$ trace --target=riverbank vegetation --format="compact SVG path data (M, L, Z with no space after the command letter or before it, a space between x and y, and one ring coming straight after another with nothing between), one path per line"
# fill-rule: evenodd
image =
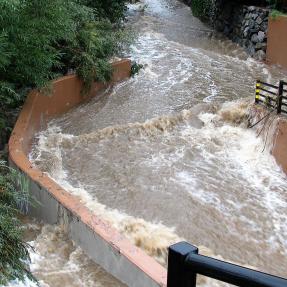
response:
M49 82L62 75L76 73L84 82L88 90L93 80L108 81L111 76L111 69L110 58L120 55L125 45L129 43L129 38L123 28L123 23L125 18L126 4L124 0L0 0L0 143L0 151L4 146L12 129L18 112L28 92L32 89L49 90ZM32 277L25 263L29 258L28 247L21 239L20 221L16 217L20 214L17 208L23 200L24 192L18 193L19 184L13 171L1 162L0 169L0 285L17 278L23 280L26 276Z
M6 119L5 112L16 107L22 103L28 91L33 88L43 89L48 86L49 81L59 76L75 71L84 81L88 85L94 80L107 81L111 75L111 66L109 62L110 58L120 53L127 38L120 26L124 17L126 8L124 0L95 1L91 0L28 0L24 1L14 0L1 0L0 5L0 85L0 127L4 128Z
M4 285L13 280L24 280L26 277L35 280L29 269L27 264L30 260L28 248L30 248L28 244L22 241L22 237L23 233L19 216L26 211L29 200L28 188L24 178L14 170L10 168L2 161L0 161L0 285Z
M287 12L287 1L285 0L267 0L267 2L270 6L273 9L278 11L282 13L283 12Z
M190 5L192 9L193 15L200 18L204 20L208 20L213 17L214 17L216 2L224 3L224 1L229 2L226 0L221 1L211 0L184 0L185 2L190 3ZM245 1L237 0L232 1L237 5L240 4L260 6L266 7L272 10L274 15L280 14L280 15L285 12L287 12L287 4L286 0L249 0Z
M202 19L205 20L209 19L211 16L212 11L214 3L214 1L212 0L192 0L191 3L191 8L194 16Z

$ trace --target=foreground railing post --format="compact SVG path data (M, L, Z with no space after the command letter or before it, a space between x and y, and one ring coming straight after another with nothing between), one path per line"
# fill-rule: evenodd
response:
M278 96L277 107L277 114L280 114L282 109L282 105L283 93L284 85L284 81L281 80L279 84Z
M180 242L169 247L168 264L168 272L167 287L196 287L196 273L191 272L191 270L186 268L185 260L189 253L198 254L198 248L186 242Z

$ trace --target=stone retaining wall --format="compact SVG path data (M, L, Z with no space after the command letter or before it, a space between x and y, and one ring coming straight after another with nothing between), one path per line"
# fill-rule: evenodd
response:
M265 8L250 6L242 6L231 2L227 3L221 1L217 1L215 17L214 22L214 26L217 31L223 32L226 36L246 49L247 53L258 60L265 60L266 56L268 23L269 15L269 10Z
M216 31L221 32L233 41L244 47L247 53L258 60L265 60L266 56L268 22L270 10L266 8L261 7L244 5L244 3L253 3L258 5L263 4L258 0L249 1L231 0L210 0L213 6L210 10L208 21L210 25L214 27ZM188 6L192 6L192 0L183 0Z

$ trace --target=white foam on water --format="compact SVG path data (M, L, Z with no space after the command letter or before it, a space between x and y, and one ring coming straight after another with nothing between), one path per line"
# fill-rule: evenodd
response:
M80 183L74 187L69 180L69 173L63 168L61 149L71 147L84 146L91 143L99 144L107 139L116 140L119 135L126 134L130 139L139 137L143 139L161 134L165 138L169 138L173 131L179 132L181 139L188 143L188 147L180 147L170 154L162 153L154 154L144 162L154 168L167 165L171 167L174 162L178 162L183 159L186 148L191 149L196 148L204 159L204 162L197 162L198 169L204 168L208 174L215 167L214 163L219 159L224 159L226 175L230 169L245 180L245 185L254 190L251 200L256 200L256 204L268 209L270 220L269 224L275 227L273 235L266 240L276 249L287 245L284 239L287 234L284 225L286 221L283 211L287 205L282 193L286 185L286 178L267 149L264 153L261 152L263 141L254 131L245 129L246 113L250 99L224 104L217 113L201 113L198 117L205 125L201 128L195 128L187 124L193 115L192 111L187 110L172 116L164 116L141 123L136 123L111 127L89 134L77 136L62 134L59 128L52 125L45 131L40 134L36 150L34 148L35 158L31 153L31 160L37 164L69 192L79 197L81 201L97 215L130 239L136 246L140 247L163 264L165 264L168 246L182 239L173 227L167 227L159 221L151 222L130 215L120 210L110 208L98 202L97 198L85 189L85 186ZM175 177L170 180L179 185L194 199L202 204L211 205L228 218L233 218L236 210L241 221L252 230L258 231L257 221L252 221L250 216L239 212L251 204L249 199L245 201L223 198L220 193L214 192L217 188L216 183L210 183L207 188L202 185L202 179L197 178L198 174L185 170L176 172ZM43 167L43 158L47 158L40 153L52 154L51 161ZM238 230L230 228L230 232L237 234Z
M56 226L46 225L42 226L34 223L36 230L28 223L23 227L38 233L33 241L29 242L33 249L29 251L31 259L30 269L33 274L39 281L39 285L27 278L22 282L18 280L9 283L6 287L33 287L37 286L44 287L59 287L63 286L78 287L104 287L113 286L121 287L125 286L105 272L103 269L91 261L83 252L80 248L75 246L73 242L68 237L63 226Z
M30 157L34 164L47 173L68 191L77 196L82 202L99 216L160 262L165 265L167 246L182 239L175 228L163 224L160 217L151 222L130 214L119 209L112 209L99 202L95 195L90 193L85 182L72 182L68 168L63 165L65 153L72 149L89 148L91 144L98 145L94 152L101 161L107 154L105 145L110 144L111 148L119 148L123 143L119 140L126 137L126 145L131 144L129 152L135 152L137 144L147 149L148 156L142 159L140 165L156 172L176 167L172 177L161 179L180 187L180 192L188 194L189 198L198 206L208 207L210 211L222 215L222 219L228 224L228 232L243 241L259 246L264 245L267 251L274 249L285 254L286 240L286 198L283 191L287 189L285 176L269 153L270 143L263 153L264 139L257 137L254 131L246 129L248 101L230 102L231 100L253 95L253 84L257 78L273 83L278 75L274 76L266 65L247 57L242 50L226 40L211 39L208 47L191 47L184 42L171 41L169 35L159 32L158 26L170 23L171 10L165 6L163 1L145 1L148 5L146 12L140 15L140 33L136 42L131 48L131 58L144 65L138 76L116 86L109 97L109 101L98 113L98 118L90 118L95 122L105 119L105 125L74 135L65 132L55 123L51 123L46 131L41 133ZM218 110L201 113L196 119L197 127L191 124L193 113L189 108L196 103L203 101L209 103L229 101ZM155 138L159 139L158 144L163 146L162 150L153 153L151 142ZM120 168L116 180L133 183L133 179L122 177ZM130 9L134 11L143 9L140 4L129 5ZM237 194L228 193L226 189L234 187ZM145 186L149 187L148 179L139 179ZM164 23L157 15L170 17ZM262 218L255 212L262 209ZM153 185L150 189L157 192L157 186ZM186 162L184 168L178 168L182 162ZM261 232L266 226L268 233ZM123 171L125 166L130 163L122 163ZM205 236L213 236L212 231ZM110 102L115 101L114 107ZM241 230L237 225L243 226Z

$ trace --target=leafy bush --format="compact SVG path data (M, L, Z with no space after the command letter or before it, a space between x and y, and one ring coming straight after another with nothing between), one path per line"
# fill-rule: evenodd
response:
M124 17L125 6L122 0L117 1L63 0L0 0L0 7L0 132L0 136L6 128L6 119L7 111L21 105L28 91L33 88L43 89L48 86L49 81L72 70L76 72L84 80L85 86L88 90L93 80L108 81L111 76L111 69L110 58L119 53L122 49L127 40L127 34L122 31L119 24ZM14 183L16 179L14 172L0 163L0 285L17 278L23 279L27 274L28 278L32 276L26 268L24 261L29 260L28 247L21 239L20 221L15 217L18 213L17 208L22 201L24 193L17 193Z
M273 9L270 14L270 15L273 21L274 20L275 20L279 17L283 15L285 15L285 14L275 9Z
M130 38L127 33L119 29L114 29L113 25L108 20L103 20L99 22L95 21L87 23L81 27L76 36L70 43L63 48L63 54L65 55L66 67L74 68L80 78L84 80L86 89L88 90L91 83L95 80L104 82L110 79L112 70L110 62L108 61L112 56L120 53L126 43L128 44Z
M79 0L0 0L0 79L0 117L6 109L15 107L22 103L28 90L32 88L44 88L49 81L71 70L75 71L85 81L87 88L95 78L104 82L110 79L111 71L110 58L121 51L123 42L126 38L117 24L117 29L110 23L122 20L125 9L124 1L101 1ZM1 122L3 126L3 116Z
M92 59L95 66L102 66L102 60L106 60L117 52L119 38L115 37L112 27L105 21L102 23L95 22L95 17L94 10L75 1L65 0L36 0L18 1L4 0L0 2L0 25L2 28L2 33L0 36L0 76L2 80L0 88L2 98L7 95L5 102L9 104L12 98L17 99L16 93L23 88L38 87L44 87L48 81L58 76L60 72L66 71L70 68L82 68L83 62L76 58L80 54L84 54ZM99 76L99 78L107 78L104 76ZM100 59L98 64L96 59Z
M133 62L131 68L131 76L133 76L137 75L140 71L140 70L144 68L144 67L143 65L136 62Z
M35 280L31 273L27 267L27 264L30 260L28 249L31 247L26 243L22 241L22 234L21 223L18 218L21 208L24 212L29 200L28 189L24 178L14 170L6 166L4 162L0 162L0 285L6 285L9 281L17 279L23 280L27 277L33 280Z
M125 12L127 8L125 2L128 2L125 0L83 0L84 1L83 3L88 6L94 8L96 12L96 15L101 19L108 19L113 23L119 22L120 21L124 19Z
M286 0L267 0L267 1L272 8L278 11L285 12L286 12L287 8L287 4Z
M206 20L207 19L209 18L213 7L213 1L211 0L192 0L191 2L191 6L194 17L195 16Z

